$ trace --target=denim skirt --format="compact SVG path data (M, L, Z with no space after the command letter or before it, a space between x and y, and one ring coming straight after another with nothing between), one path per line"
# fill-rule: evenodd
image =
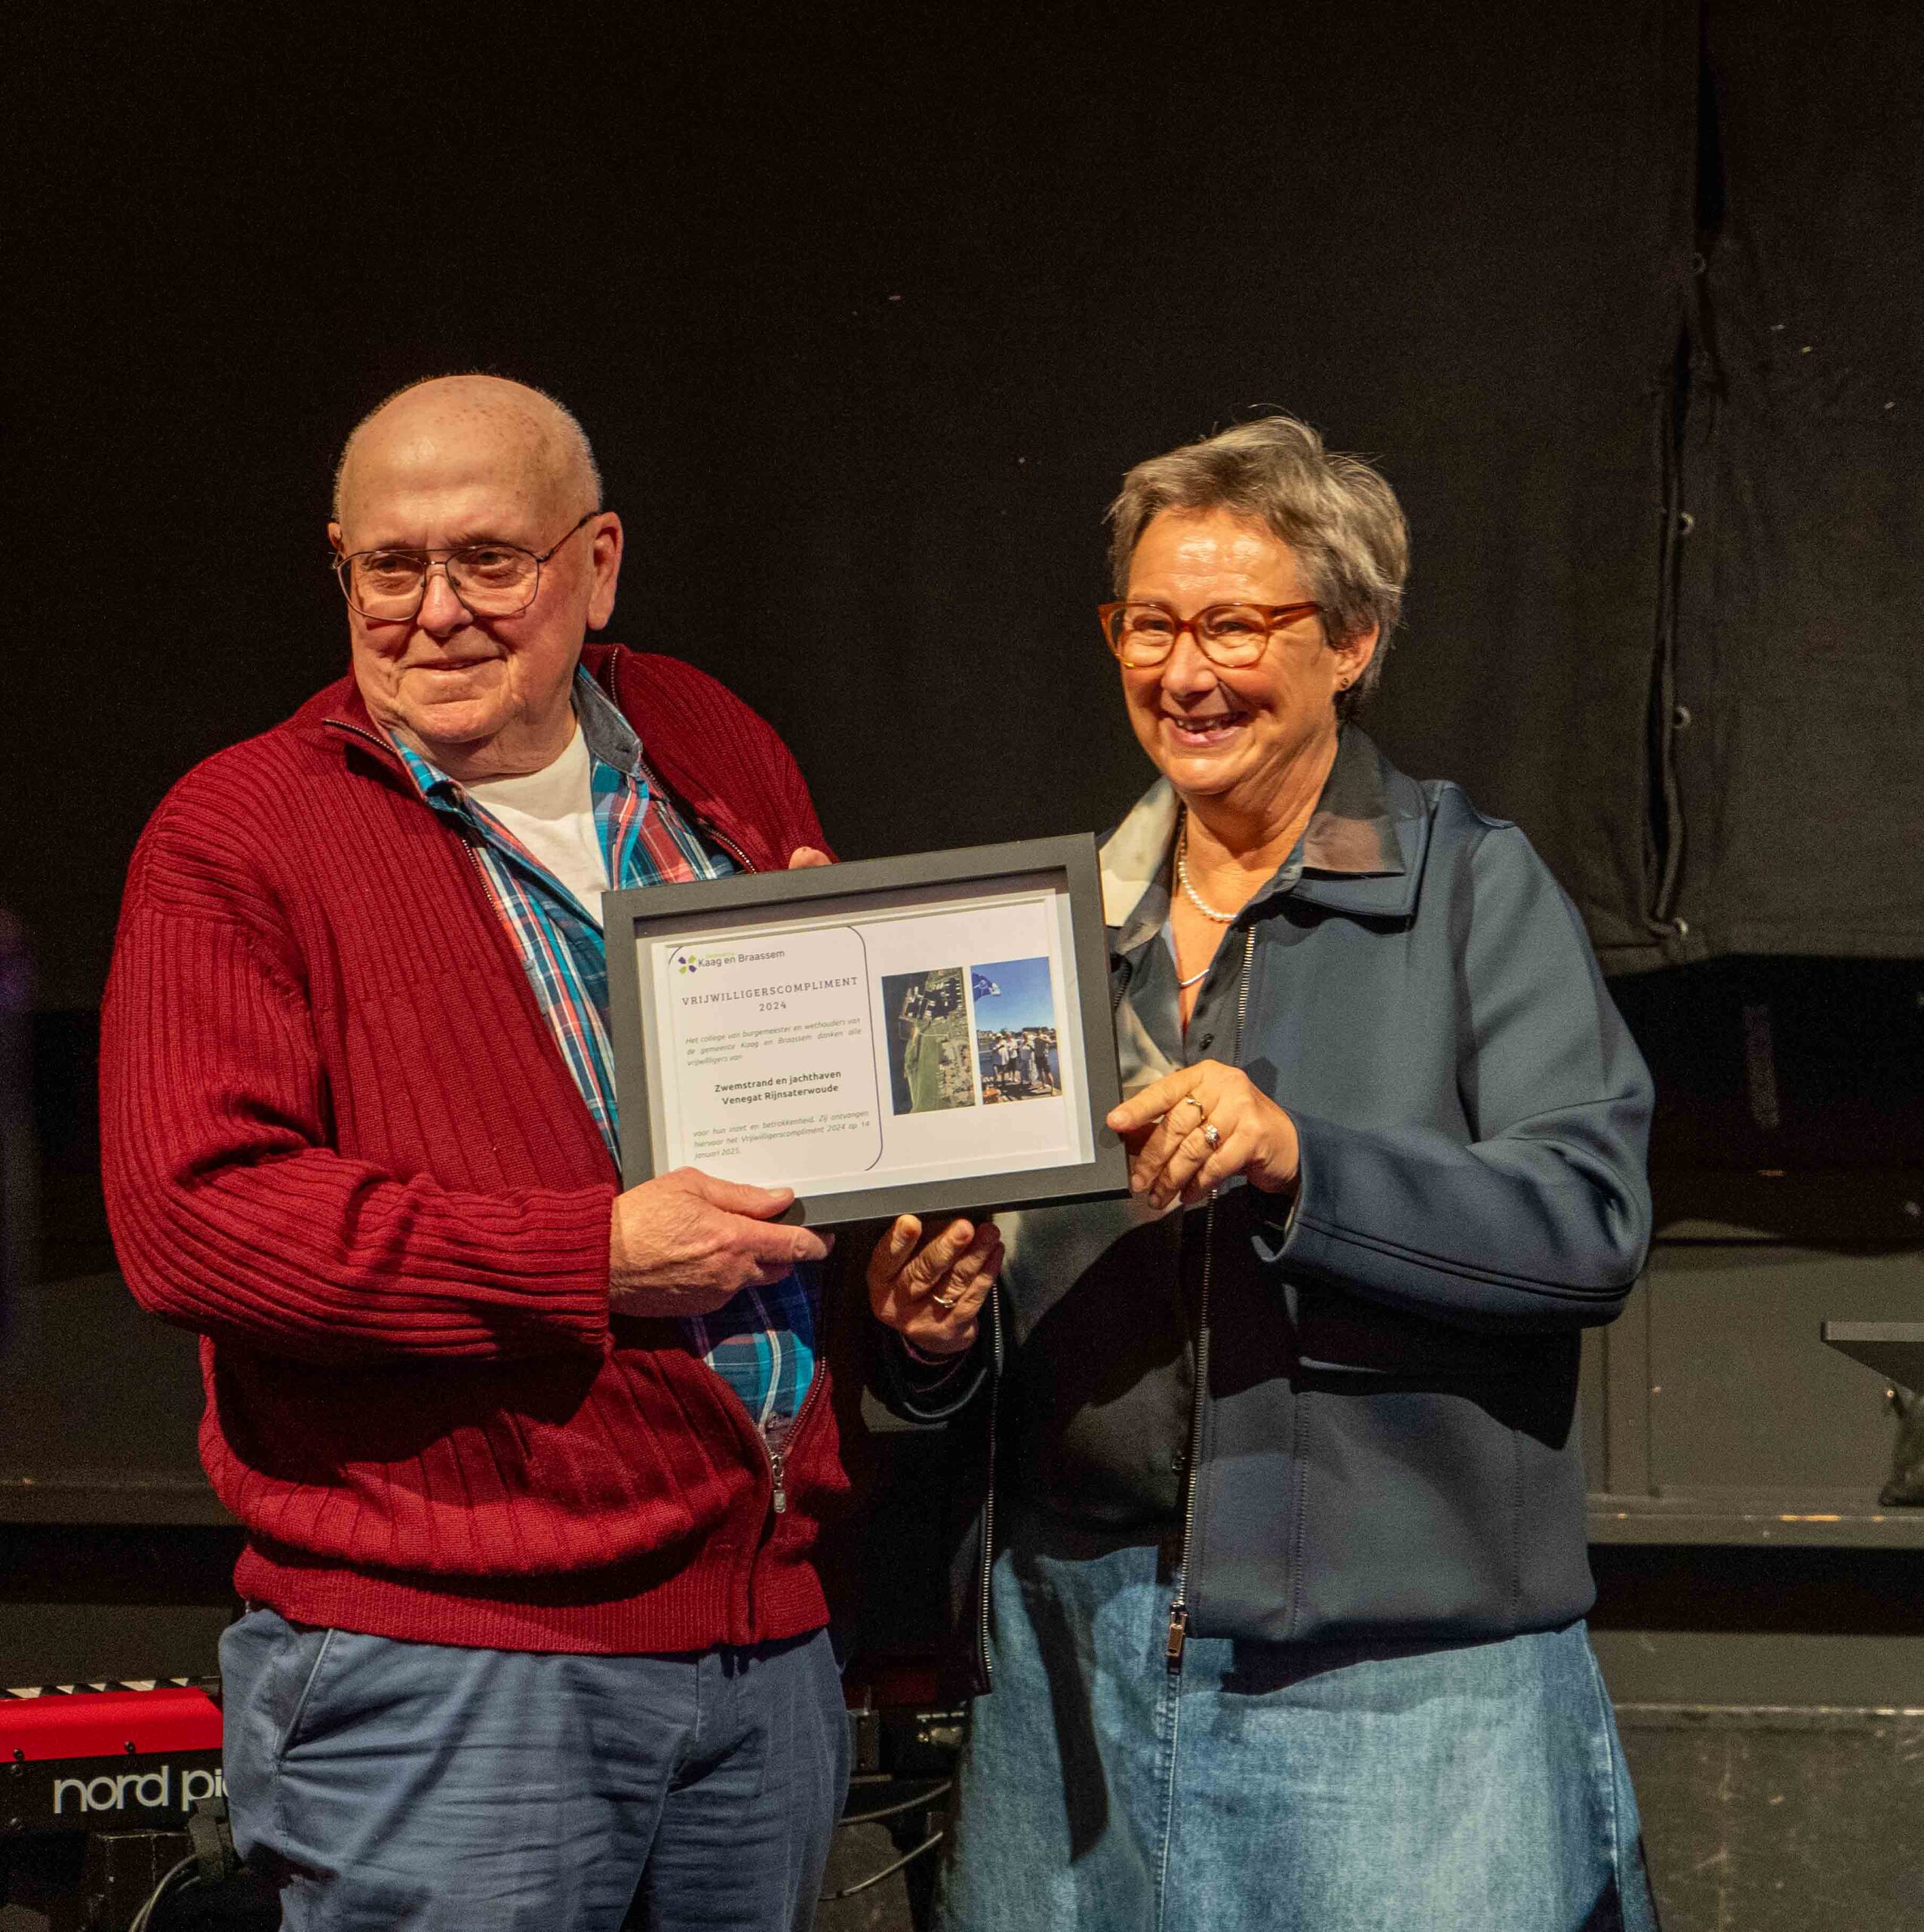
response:
M937 1923L951 1932L1029 1932L1081 1925L1113 1932L1649 1932L1655 1924L1642 1859L1637 1813L1609 1703L1583 1625L1455 1647L1272 1644L1191 1637L1177 1669L1165 1663L1165 1635L1175 1577L1169 1549L1080 1530L1016 1509L991 1575L993 1692L973 1705L938 1893Z

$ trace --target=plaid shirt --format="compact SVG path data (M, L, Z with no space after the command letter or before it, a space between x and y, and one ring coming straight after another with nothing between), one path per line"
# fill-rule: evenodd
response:
M605 940L600 921L458 783L392 734L389 735L424 798L436 810L479 836L472 847L501 915L521 955L536 998L611 1155L619 1161L617 1111L607 1029L608 1000ZM735 869L728 857L708 845L662 792L650 789L638 736L590 676L577 670L574 703L590 755L593 810L609 879L619 888L719 877ZM681 1322L689 1347L722 1375L764 1432L777 1436L796 1414L813 1375L814 1290L804 1269L766 1288L745 1288L719 1311Z

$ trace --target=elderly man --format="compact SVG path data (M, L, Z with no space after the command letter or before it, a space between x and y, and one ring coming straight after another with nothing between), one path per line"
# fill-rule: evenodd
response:
M675 660L583 643L611 615L624 539L578 425L555 402L515 383L459 376L404 389L356 429L341 460L330 536L348 609L352 672L273 729L192 771L157 811L133 861L103 1023L103 1162L118 1251L141 1303L204 1334L204 1457L217 1493L248 1531L236 1583L249 1608L223 1642L229 1787L238 1844L280 1870L288 1926L561 1928L654 1926L805 1927L847 1777L845 1724L812 1551L822 1508L847 1489L816 1350L816 1233L775 1221L792 1197L682 1171L619 1192L599 902L604 889L826 861L807 789L776 734L714 681Z

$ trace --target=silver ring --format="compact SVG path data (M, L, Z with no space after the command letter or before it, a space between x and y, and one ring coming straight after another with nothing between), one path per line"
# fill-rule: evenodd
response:
M1203 1136L1207 1146L1212 1150L1219 1146L1222 1137L1219 1130L1215 1124L1205 1120L1201 1129Z
M945 1297L940 1294L932 1294L931 1299L935 1304L947 1312L952 1311L961 1297L959 1292Z

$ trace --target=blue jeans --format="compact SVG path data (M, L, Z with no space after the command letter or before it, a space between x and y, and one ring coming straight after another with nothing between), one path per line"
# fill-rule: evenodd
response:
M951 1932L1030 1932L1074 1925L1131 1932L1649 1932L1655 1923L1641 1863L1638 1818L1610 1707L1583 1626L1455 1647L1272 1645L1191 1638L1179 1671L1166 1666L1163 1642L1173 1577L1160 1552L1012 1512L1008 1543L993 1569L994 1690L973 1705L938 1903L938 1923Z
M283 1926L298 1931L614 1932L625 1922L653 1928L721 1927L801 1932L810 1925L848 1774L847 1726L838 1675L825 1632L782 1644L682 1655L607 1657L541 1654L436 1646L290 1625L271 1611L254 1610L229 1629L222 1640L226 1783L238 1847L282 1877Z

